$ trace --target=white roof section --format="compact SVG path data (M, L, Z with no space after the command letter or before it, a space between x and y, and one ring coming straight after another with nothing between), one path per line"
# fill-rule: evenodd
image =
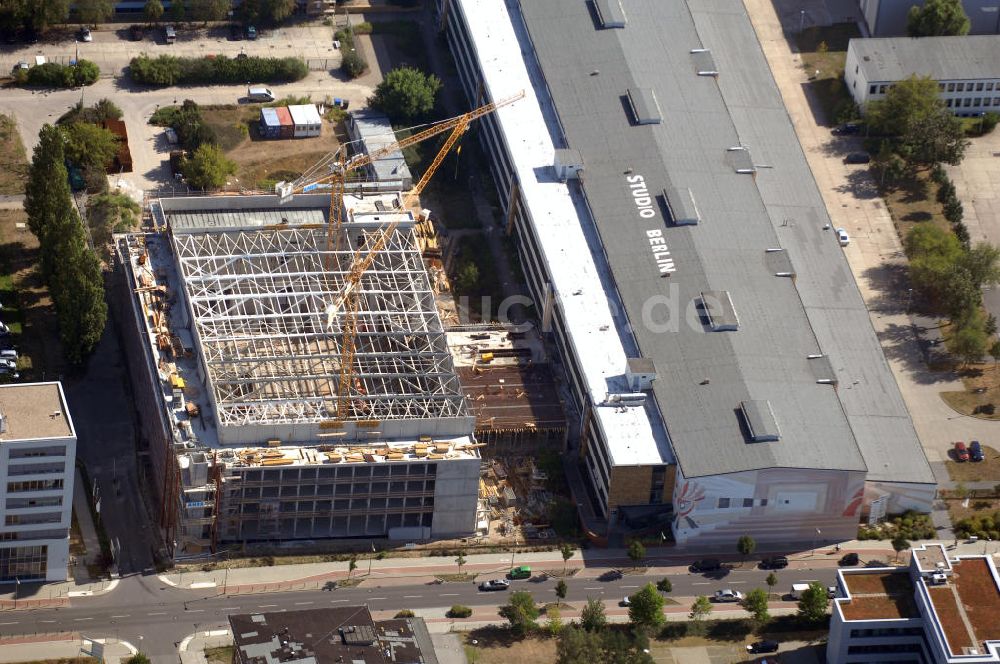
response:
M321 118L315 104L306 104L304 105L293 105L287 106L294 125L317 125L321 124Z
M609 306L598 265L594 261L580 221L581 214L567 185L550 176L556 149L549 134L541 106L551 102L537 98L505 3L488 0L457 0L458 10L463 11L484 77L483 84L493 101L524 91L525 97L493 113L512 157L526 207L545 264L551 277L554 296L565 323L567 340L581 360L579 367L593 406L594 421L603 432L614 465L635 465L673 463L666 437L653 426L649 406L602 406L609 392L628 392L624 377L628 356Z

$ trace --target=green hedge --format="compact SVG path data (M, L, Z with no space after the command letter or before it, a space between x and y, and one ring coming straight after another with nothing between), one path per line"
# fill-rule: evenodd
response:
M278 58L249 57L236 59L223 56L208 58L186 58L164 55L153 58L146 55L141 55L131 60L129 73L136 82L157 86L165 86L191 84L219 84L272 83L298 81L308 76L308 67L302 59L294 57Z
M63 65L55 63L46 63L34 66L26 70L18 70L15 75L15 82L19 84L34 87L71 88L94 84L100 76L100 69L94 62L81 59L74 65Z

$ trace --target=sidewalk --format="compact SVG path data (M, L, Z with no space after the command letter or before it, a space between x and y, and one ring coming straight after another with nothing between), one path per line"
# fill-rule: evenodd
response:
M458 573L458 567L450 557L372 559L370 575L368 558L359 558L355 572L349 573L349 562L334 562L192 571L173 572L158 576L167 585L189 589L217 588L221 594L257 593L323 588L328 582L350 578L361 579L361 585L376 586L393 584L392 579L405 579L414 583L429 582L437 575L452 575ZM837 567L841 556L849 552L857 552L862 560L878 559L886 562L896 556L888 541L845 541L839 550L829 545L789 555L792 568ZM578 551L565 565L567 569L579 570L578 575L582 578L600 575L611 569L633 565L623 549ZM649 575L685 574L692 560L707 554L682 553L663 547L650 549L643 563ZM506 572L511 566L511 553L497 554L469 554L461 573L486 575ZM558 551L514 554L514 565L530 565L535 573L563 570L564 563ZM960 543L953 549L954 541L942 541L952 555L983 555L984 543ZM715 554L722 560L738 562L742 559L735 553ZM757 551L754 556L757 560L768 552Z
M84 637L77 633L57 633L0 639L0 663L7 663L37 661L52 661L63 658L67 659L82 656L91 656L108 664L118 664L138 652L130 643L113 639L92 639Z

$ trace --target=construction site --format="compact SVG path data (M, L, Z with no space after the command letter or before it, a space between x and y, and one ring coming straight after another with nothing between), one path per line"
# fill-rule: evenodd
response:
M468 537L511 536L525 506L534 519L544 521L545 495L538 479L510 482L502 460L483 466L484 447L523 456L540 447L561 448L567 430L556 388L548 372L540 339L503 328L445 331L437 305L447 282L429 237L428 214L412 212L418 194L475 112L424 133L454 130L419 183L405 195L397 182L346 181L345 173L379 157L379 150L346 161L338 153L293 183L280 183L277 194L163 198L151 204L153 232L116 236L116 262L126 350L147 448L143 452L168 556L214 553L227 544L359 538L412 542Z

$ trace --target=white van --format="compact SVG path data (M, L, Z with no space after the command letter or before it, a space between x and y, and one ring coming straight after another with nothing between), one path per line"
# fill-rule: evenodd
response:
M176 31L174 27L169 25L164 27L165 39L166 43L171 44L176 42Z
M792 585L790 596L795 600L800 600L804 592L809 589L810 585L809 583L797 583Z
M275 100L275 97L270 89L263 87L248 87L247 97L252 102L270 102Z

